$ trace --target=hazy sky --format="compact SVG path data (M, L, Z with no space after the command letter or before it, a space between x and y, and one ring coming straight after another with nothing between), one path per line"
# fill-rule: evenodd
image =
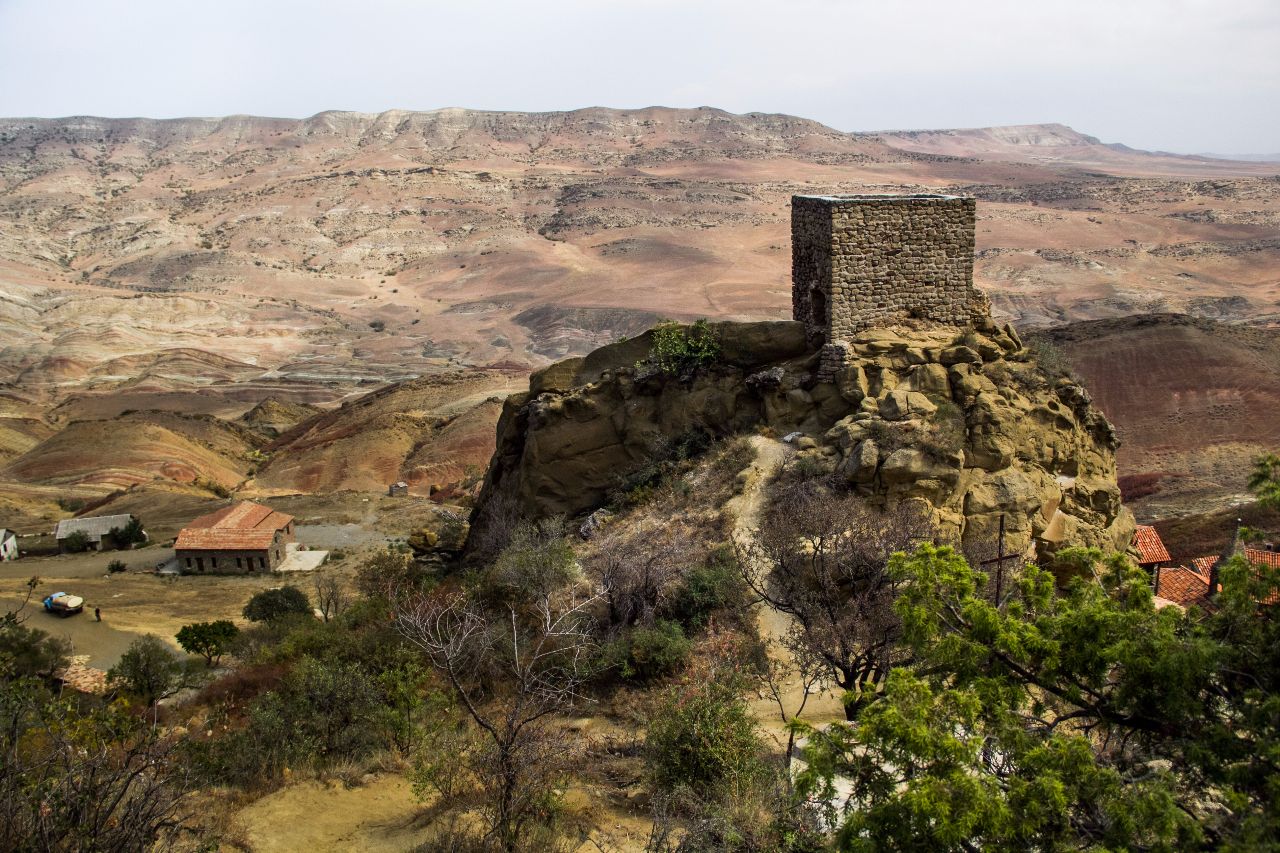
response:
M799 114L847 131L1061 122L1111 142L1183 152L1280 153L1280 0L793 0L784 3L743 0L454 0L212 0L0 0L0 116L212 116L236 113L301 117L325 110L428 109L449 106L519 110L558 110L589 106L716 106L736 112L765 111Z

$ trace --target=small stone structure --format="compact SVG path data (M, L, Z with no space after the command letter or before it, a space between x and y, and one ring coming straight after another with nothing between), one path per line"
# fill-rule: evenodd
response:
M409 487L406 481L398 481L388 486L388 496L392 497L403 496L408 496L409 492Z
M805 323L811 343L825 346L820 373L829 374L845 363L846 342L864 330L918 319L963 328L990 315L985 297L973 287L976 200L952 195L905 195L795 196L792 200L792 242L793 318Z

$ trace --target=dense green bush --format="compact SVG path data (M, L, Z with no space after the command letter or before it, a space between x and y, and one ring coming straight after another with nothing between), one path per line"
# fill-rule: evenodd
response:
M657 620L653 625L636 627L610 648L610 652L624 679L647 680L669 675L683 668L689 660L692 644L678 623L666 620Z
M243 612L245 618L254 622L273 622L295 616L312 614L312 607L308 597L302 590L289 584L281 588L265 590L254 595L246 605Z
M687 375L716 361L722 352L720 342L705 319L700 319L689 327L670 321L659 324L652 331L652 344L648 360L658 371L666 375L679 376Z
M665 615L678 621L687 631L692 632L705 628L713 613L723 610L735 610L745 605L746 590L731 547L723 546L713 552L706 563L691 568L668 601L665 610Z
M64 550L71 553L80 553L89 550L91 542L87 534L82 531L77 530L62 539L61 544Z
M118 662L108 673L109 682L139 699L149 706L170 695L183 683L184 668L180 659L155 635L146 635L134 641Z
M420 588L427 582L428 572L424 564L415 560L411 549L406 545L392 544L364 560L357 569L355 583L357 590L369 600L385 603L392 597L405 594Z
M299 660L277 688L263 693L250 703L244 726L212 741L194 743L191 756L202 776L211 783L250 786L279 776L285 767L320 769L336 761L364 756L382 743L378 726L379 693L375 684L359 667L351 663L320 661L310 657Z
M124 550L145 543L147 538L140 520L134 517L123 527L114 527L109 531L109 535L115 543L117 548Z
M482 594L490 603L513 603L534 600L552 591L562 588L577 576L577 565L574 553L566 537L563 525L555 520L546 520L535 524L522 522L513 530L508 543L489 568L482 572L479 581Z
M67 664L72 645L68 640L52 637L42 631L13 622L0 622L0 678L47 677Z
M750 711L732 684L713 680L676 687L666 693L649 720L646 742L647 765L654 786L660 790L673 790L686 786L700 792L720 791L753 784L766 772L762 749Z

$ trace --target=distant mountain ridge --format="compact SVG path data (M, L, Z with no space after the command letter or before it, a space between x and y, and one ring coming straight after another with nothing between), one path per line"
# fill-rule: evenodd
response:
M190 456L181 472L227 485L260 463L242 454L230 465L204 458L190 420L164 420L119 437L110 428L130 410L216 416L230 423L269 397L278 403L253 415L257 437L284 432L299 412L331 408L392 383L496 370L514 375L640 333L659 319L780 319L790 317L789 202L794 193L953 192L979 199L977 283L990 295L998 317L1027 327L1161 310L1260 324L1280 320L1280 187L1274 166L1132 151L1056 124L970 130L846 133L797 116L652 107L533 113L464 110L321 113L306 119L258 117L0 119L0 416L11 488L94 491L165 474L165 457ZM370 473L344 469L344 457L378 458L377 476L450 482L484 453L495 403L472 400L467 416L439 425L461 383L443 386L428 415L384 419L367 447L347 434L359 409L321 421L260 471L262 489L368 488ZM94 458L64 463L89 445L102 449ZM94 425L54 438L77 419Z

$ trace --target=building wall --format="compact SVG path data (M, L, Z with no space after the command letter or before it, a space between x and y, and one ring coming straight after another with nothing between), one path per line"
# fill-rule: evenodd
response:
M88 550L93 551L118 550L118 545L114 537L109 534L104 534L98 539L89 538ZM64 554L70 552L67 546L65 538L57 540L59 552Z
M974 199L945 196L866 196L832 197L798 196L792 198L793 289L793 318L805 322L814 343L844 340L865 329L914 318L961 326L971 323L984 301L972 285L976 206Z
M243 574L272 571L282 560L284 555L284 543L279 541L269 550L245 550L239 551L201 550L175 550L180 572L188 574Z

